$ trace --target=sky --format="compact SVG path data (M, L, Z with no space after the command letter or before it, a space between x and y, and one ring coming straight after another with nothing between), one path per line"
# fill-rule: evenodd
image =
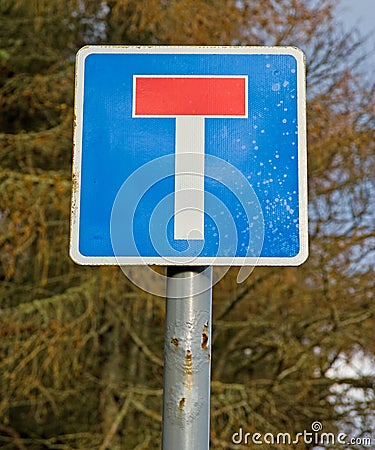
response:
M340 21L342 21L347 31L353 27L357 27L365 35L370 33L369 39L366 48L372 54L368 56L372 65L375 69L375 0L338 0L337 16Z
M374 21L375 17L375 0L339 0L340 7L343 10L342 17L346 24L351 25L356 25L358 22L366 31L374 30L375 25Z

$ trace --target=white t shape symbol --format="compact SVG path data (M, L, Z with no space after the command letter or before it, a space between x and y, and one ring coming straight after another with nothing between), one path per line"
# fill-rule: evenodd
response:
M248 113L248 95L247 76L183 75L133 75L133 117L144 118L150 117L157 118L176 117L175 146L175 181L174 204L174 240L204 240L204 164L205 132L205 118L246 118Z

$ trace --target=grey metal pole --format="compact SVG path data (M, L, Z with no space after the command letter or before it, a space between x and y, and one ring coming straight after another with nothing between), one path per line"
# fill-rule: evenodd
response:
M209 450L210 398L211 344L212 302L212 267L173 267L168 268L166 308L166 324L164 358L163 431L162 450Z

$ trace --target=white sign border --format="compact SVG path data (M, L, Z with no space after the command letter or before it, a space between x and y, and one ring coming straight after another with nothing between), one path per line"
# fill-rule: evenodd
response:
M72 183L71 217L70 236L70 257L78 264L87 265L171 265L164 257L150 257L134 256L130 257L102 256L87 256L80 253L79 248L80 197L82 153L83 114L85 62L86 57L93 54L225 54L252 55L256 54L291 55L297 60L297 93L298 135L299 230L300 250L298 254L292 257L198 257L192 261L191 257L180 257L173 265L187 265L244 266L299 266L308 258L308 197L307 174L307 141L305 59L304 53L296 47L272 46L86 46L78 50L76 63L74 121Z

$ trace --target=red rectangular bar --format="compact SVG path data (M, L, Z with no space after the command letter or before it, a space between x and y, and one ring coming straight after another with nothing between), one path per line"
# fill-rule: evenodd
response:
M133 116L169 116L173 117L182 116L222 116L247 117L247 77L193 77L135 76L134 83Z

